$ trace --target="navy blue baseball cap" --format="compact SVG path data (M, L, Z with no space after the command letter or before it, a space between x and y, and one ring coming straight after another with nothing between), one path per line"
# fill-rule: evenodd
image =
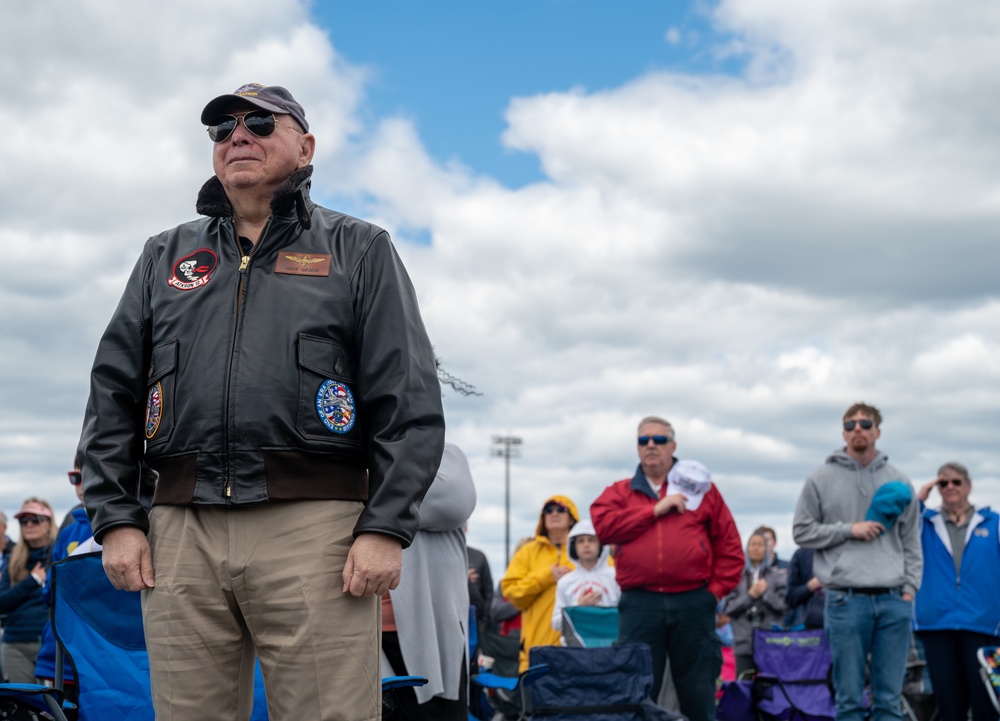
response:
M216 97L206 105L201 114L201 122L207 126L217 117L225 113L231 106L234 100L240 100L256 107L280 114L288 114L300 125L303 130L308 132L309 126L305 118L304 110L287 89L280 86L265 86L258 83L250 83L242 86L231 93Z

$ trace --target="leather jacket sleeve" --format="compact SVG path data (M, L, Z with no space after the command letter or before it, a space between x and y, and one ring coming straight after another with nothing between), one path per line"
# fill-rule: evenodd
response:
M148 516L139 500L144 441L140 432L145 412L145 382L150 355L149 304L144 288L151 264L148 245L134 267L124 292L99 345L91 375L91 384L79 449L86 508L94 531L95 541L101 542L104 532L116 526L135 526L147 533L149 525Z
M369 473L369 500L355 527L355 534L377 532L396 537L407 547L419 524L419 506L437 471L444 451L444 420L433 350L421 319L414 290L404 267L385 232L377 234L363 259L357 275L355 306L359 376L358 383L362 396L359 403L363 416L368 418L367 458Z

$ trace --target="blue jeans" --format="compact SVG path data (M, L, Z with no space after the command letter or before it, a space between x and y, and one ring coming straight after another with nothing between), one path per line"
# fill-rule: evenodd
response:
M901 721L900 701L912 633L913 601L903 601L899 590L877 595L868 595L849 590L827 589L825 595L825 617L824 626L832 652L837 721L863 721L865 714L863 698L867 657L871 654L872 721Z

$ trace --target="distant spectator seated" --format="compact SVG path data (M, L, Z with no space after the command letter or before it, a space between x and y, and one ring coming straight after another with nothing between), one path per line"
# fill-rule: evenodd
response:
M723 612L730 617L733 631L737 676L756 670L753 659L753 633L755 628L770 629L773 624L781 624L785 609L785 597L787 574L781 570L768 565L767 540L762 533L754 532L748 540L746 550L746 563L742 577L736 588L726 597Z
M551 622L554 630L563 631L563 608L581 606L617 607L621 594L620 588L615 578L615 568L609 561L609 548L601 544L590 520L585 519L576 524L570 532L568 541L570 558L575 562L577 568L557 581L556 598Z
M807 629L823 628L825 595L823 585L813 573L813 565L814 549L802 547L796 550L791 559L786 596L786 605L792 617L792 625L802 624Z

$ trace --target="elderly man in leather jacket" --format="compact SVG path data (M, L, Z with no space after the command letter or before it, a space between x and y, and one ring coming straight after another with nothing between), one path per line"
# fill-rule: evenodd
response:
M214 176L202 187L196 208L204 217L149 238L97 351L80 448L87 507L110 581L119 589L143 592L144 622L158 719L244 719L256 652L260 659L272 719L376 719L379 706L378 597L399 584L402 551L417 529L419 506L443 456L444 424L434 358L409 279L385 230L314 204L308 196L315 144L301 105L282 87L251 84L210 101L200 116L213 142Z

